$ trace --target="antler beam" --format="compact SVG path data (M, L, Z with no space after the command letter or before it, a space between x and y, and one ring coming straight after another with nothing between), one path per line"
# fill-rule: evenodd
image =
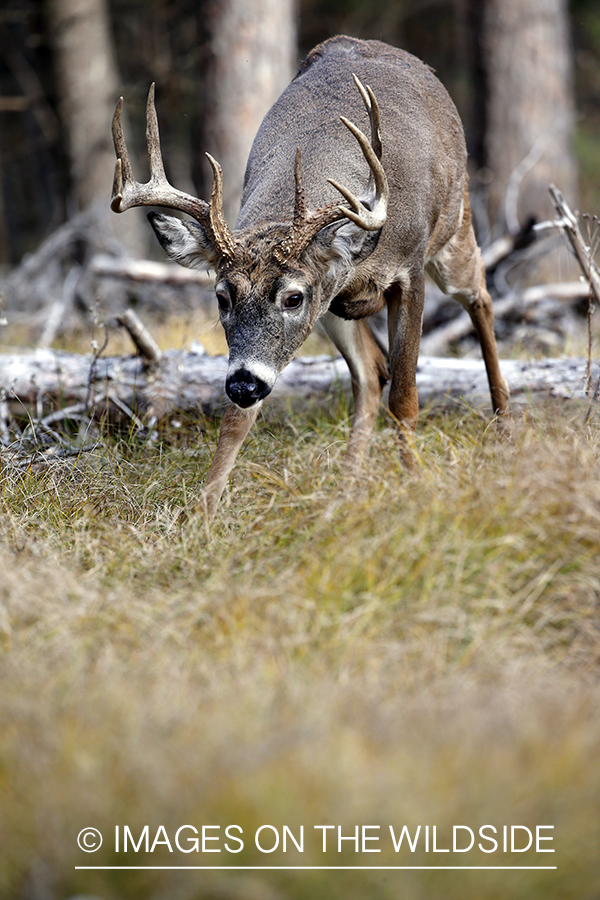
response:
M371 209L348 189L333 179L326 179L345 199L351 207L327 205L310 214L306 210L305 197L301 169L301 150L297 148L294 173L295 177L295 205L293 222L287 236L275 253L281 263L298 257L320 230L329 225L347 218L366 231L375 231L381 229L386 221L389 190L386 174L381 161L382 149L379 107L371 88L363 86L355 74L354 79L369 115L371 130L371 142L354 123L342 116L341 121L355 137L370 168L375 188L375 198Z
M118 213L137 206L157 206L171 208L188 214L201 224L211 241L222 257L232 259L235 253L236 245L235 239L225 220L222 206L223 180L221 167L213 157L206 153L214 174L213 186L210 204L205 201L174 188L167 180L162 159L158 123L154 100L155 86L153 82L149 91L146 110L146 139L151 179L146 184L135 181L123 132L121 118L124 98L119 99L112 122L112 132L117 161L115 169L111 202L111 209Z

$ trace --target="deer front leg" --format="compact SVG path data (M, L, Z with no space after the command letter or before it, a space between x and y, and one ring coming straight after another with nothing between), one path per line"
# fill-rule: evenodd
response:
M344 463L344 475L351 478L358 475L362 466L364 455L379 409L383 387L388 379L387 363L371 332L366 319L349 320L327 313L321 321L326 332L342 355L348 365L351 375L354 404L354 409L349 440Z
M386 293L386 299L388 306L388 323L390 350L390 366L391 380L389 396L389 409L399 429L401 459L407 467L412 468L414 460L411 448L411 438L416 428L419 408L416 381L416 375L421 334L424 299L424 276L412 275L410 286L404 287L398 283L391 286Z
M257 417L261 404L257 403L252 408L242 409L232 404L227 407L223 418L216 452L209 470L206 483L200 497L200 501L203 511L209 519L213 516L227 482L228 477L235 463L236 458L245 439Z

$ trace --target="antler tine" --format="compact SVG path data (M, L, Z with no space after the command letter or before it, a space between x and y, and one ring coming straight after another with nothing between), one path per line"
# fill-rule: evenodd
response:
M168 207L188 213L204 224L208 217L208 203L178 190L171 186L166 177L161 155L157 119L154 104L154 85L151 85L148 98L146 135L150 166L150 180L145 184L137 182L134 177L123 133L121 118L123 103L122 97L118 102L113 119L112 129L114 146L117 157L111 205L114 212L122 212L130 208L147 205Z
M342 116L341 121L355 137L372 174L375 188L375 197L372 210L348 189L331 178L327 180L347 201L350 207L329 205L307 214L301 170L301 156L299 147L296 153L294 172L295 182L295 201L293 221L286 237L275 252L275 256L283 263L301 253L320 230L345 218L349 219L365 231L375 231L382 228L386 220L389 195L389 187L382 161L382 146L379 109L377 101L371 88L363 86L355 74L354 79L368 113L371 127L371 142L355 124Z
M146 109L146 140L150 172L150 180L160 183L168 184L164 168L160 146L160 139L157 115L155 105L155 83L153 82L150 87L147 100Z
M372 231L380 229L385 222L387 215L387 205L389 197L389 188L385 171L376 151L363 133L354 123L342 116L341 120L355 137L373 174L375 186L375 202L371 210L349 190L332 179L328 179L329 183L338 190L351 206L351 210L341 207L345 215L365 230Z
M341 120L355 137L370 168L373 176L375 188L374 208L370 209L350 191L332 179L327 179L350 204L351 209L340 207L346 217L362 228L369 231L379 230L386 221L389 190L386 174L381 161L382 155L382 144L379 109L377 101L371 88L363 85L357 75L352 75L360 93L369 116L371 131L371 142L354 123L342 116Z
M356 74L353 74L353 78L360 93L369 116L371 132L371 144L374 151L380 161L382 157L382 144L379 108L378 104L372 89L368 86L364 86Z
M113 140L117 161L115 169L111 202L111 208L116 212L120 211L121 202L123 198L123 180L130 181L133 177L127 149L122 128L121 117L123 105L123 97L120 97L116 107L112 122L112 130Z
M145 184L137 182L134 177L123 133L121 118L123 99L118 102L113 119L112 130L117 163L115 169L111 207L117 213L138 206L159 206L174 209L189 214L205 228L212 243L223 257L232 258L235 250L236 242L224 218L222 206L222 170L218 163L208 155L214 174L214 182L210 204L185 192L175 189L167 180L161 153L158 123L154 100L155 88L154 82L149 89L146 110L146 139L151 179Z
M307 212L301 165L301 150L297 147L294 167L295 189L295 204L292 224L285 239L279 245L274 252L275 258L280 262L284 264L292 258L297 258L320 230L336 221L343 219L345 215L341 207L330 205L317 210L311 214Z
M207 152L206 155L213 170L213 185L209 209L210 225L216 244L223 256L230 258L234 255L236 243L232 233L225 219L223 211L223 175L221 165Z

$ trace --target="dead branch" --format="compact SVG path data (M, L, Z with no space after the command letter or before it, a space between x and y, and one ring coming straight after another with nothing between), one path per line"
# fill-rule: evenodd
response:
M550 185L549 190L560 219L560 223L564 230L570 242L576 257L588 282L598 304L600 304L600 275L597 267L591 256L590 249L584 240L580 230L577 218L568 205L559 189L554 185Z
M532 217L518 232L504 234L482 249L482 256L485 267L488 274L493 272L498 265L503 262L516 252L522 250L531 244L536 240L535 221Z
M163 313L168 310L192 309L208 305L212 301L211 280L207 273L171 264L125 257L123 245L107 234L102 224L106 209L93 206L75 216L51 234L35 252L26 256L20 264L0 279L0 291L3 297L3 311L9 315L11 324L22 323L39 331L37 342L40 347L50 347L56 338L89 320L91 315L105 319L132 303L132 297L142 308Z
M551 299L571 302L585 300L588 294L588 286L579 282L567 282L533 286L522 291L513 291L507 296L494 301L494 313L497 321L525 314L525 311ZM428 331L421 339L421 350L424 354L434 356L446 353L451 345L474 332L471 319L466 311L462 311L449 321Z
M78 282L81 276L81 266L74 264L72 268L68 271L62 286L62 295L55 300L50 307L38 346L43 348L51 347L66 317L74 305Z
M117 316L117 320L128 332L135 346L146 365L154 365L160 362L162 355L161 351L148 329L146 328L137 315L132 309L128 309L123 313Z
M589 302L588 307L588 369L586 391L589 397L592 393L592 342L591 319L594 308L593 301L600 305L600 274L593 258L592 250L585 242L581 233L576 215L572 212L559 189L552 184L549 189L562 226L572 246L574 253L588 283Z
M107 277L123 279L135 282L153 282L172 285L197 284L205 287L213 284L213 278L205 272L200 270L184 268L178 265L147 260L110 256L106 254L97 254L90 260L89 271L91 275L97 278Z

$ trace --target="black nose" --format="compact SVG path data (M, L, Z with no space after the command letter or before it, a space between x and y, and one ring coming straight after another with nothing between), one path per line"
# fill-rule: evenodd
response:
M226 392L230 399L238 406L242 408L247 408L265 397L270 393L271 389L264 381L253 374L245 368L240 368L226 379Z

